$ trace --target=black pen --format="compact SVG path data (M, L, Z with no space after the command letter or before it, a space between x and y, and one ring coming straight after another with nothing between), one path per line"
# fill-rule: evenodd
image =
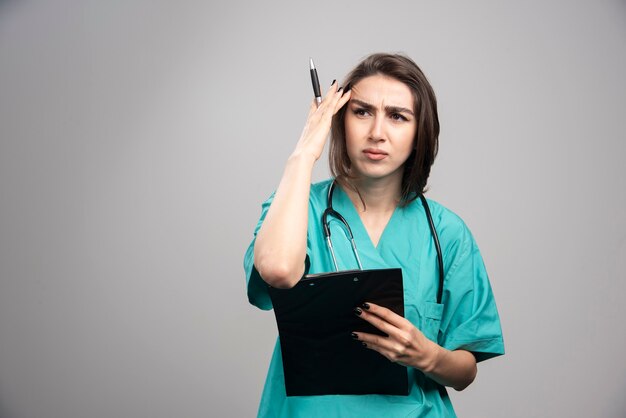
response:
M322 100L319 81L316 69L312 58L310 58L310 71L313 88L314 93L316 101L318 108L322 101Z

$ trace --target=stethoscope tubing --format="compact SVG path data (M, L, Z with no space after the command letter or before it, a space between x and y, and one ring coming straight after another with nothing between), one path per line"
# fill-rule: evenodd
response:
M358 264L359 270L363 270L362 265L352 231L346 219L332 207L332 199L334 190L336 183L334 179L328 190L327 199L327 206L322 215L322 223L324 232L324 236L334 265L335 271L339 271L338 265L331 238L330 228L328 222L328 217L332 216L339 220L344 226L348 234L349 239L351 243L353 253ZM419 198L425 210L428 221L429 228L434 242L437 254L438 272L439 280L437 294L437 303L441 303L443 294L444 278L443 258L439 240L429 206L425 197L420 193Z
M431 214L430 209L425 197L420 193L420 199L426 212L427 217L429 226L434 243L436 248L438 265L439 284L437 294L437 303L441 303L443 291L444 283L444 273L443 260L442 253L438 237Z
M334 180L329 188L327 200L327 207L322 215L322 226L323 224L325 238L332 258L335 269L335 271L339 271L338 265L332 244L330 228L328 222L328 216L333 216L338 219L345 227L349 237L354 255L358 264L359 270L363 270L362 264L358 252L352 231L346 219L338 212L333 209L332 204L332 198L335 186L335 182Z

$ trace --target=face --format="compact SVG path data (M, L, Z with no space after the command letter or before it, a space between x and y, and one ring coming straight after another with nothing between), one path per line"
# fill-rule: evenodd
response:
M380 75L374 75L361 80L353 86L351 96L345 114L345 129L347 150L353 173L361 180L396 177L401 181L404 164L413 150L417 123L414 113L414 99L409 87L395 79Z

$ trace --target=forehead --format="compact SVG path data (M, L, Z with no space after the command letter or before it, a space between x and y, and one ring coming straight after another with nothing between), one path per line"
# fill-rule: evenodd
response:
M357 99L382 108L385 106L395 106L413 109L414 102L412 93L409 87L399 80L383 75L374 75L365 78L356 83L352 88L352 92L351 99Z

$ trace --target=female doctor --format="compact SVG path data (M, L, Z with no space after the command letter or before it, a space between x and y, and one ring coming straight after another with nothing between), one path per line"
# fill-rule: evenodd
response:
M445 386L461 391L475 380L478 362L505 353L498 313L482 258L470 231L457 215L433 201L428 201L441 246L445 276L441 303L437 303L438 278L437 255L419 195L424 193L430 171L438 149L439 125L435 95L425 76L411 59L402 55L373 54L357 65L347 77L342 88L334 81L319 106L313 101L301 136L288 160L277 190L262 206L262 214L244 261L249 301L262 309L272 309L266 286L292 288L305 274L335 271L335 267L325 242L321 216L327 205L327 195L333 179L311 185L312 168L320 157L330 131L330 166L336 185L332 198L333 208L343 215L352 229L363 269L401 267L403 274L405 318L371 302L355 308L355 314L384 332L388 337L358 332L352 333L351 337L368 349L409 368L409 396L370 395L286 396L280 344L276 343L258 413L258 417L455 417ZM352 249L341 224L332 219L329 223L339 270L357 268Z

